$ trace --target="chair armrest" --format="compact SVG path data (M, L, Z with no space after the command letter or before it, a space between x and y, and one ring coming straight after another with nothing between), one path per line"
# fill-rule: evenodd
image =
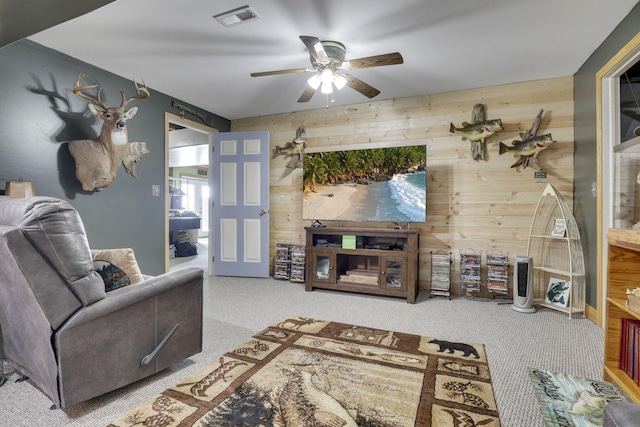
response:
M203 269L195 267L184 267L149 279L139 283L121 288L108 292L106 298L86 307L80 309L70 317L68 321L59 328L59 332L71 330L75 327L115 312L144 300L154 297L175 288L183 286L202 286L203 280Z
M54 334L54 349L58 364L58 383L63 407L75 404L131 383L161 370L202 350L202 327L203 269L190 267L177 270L131 285L108 292L104 299L76 311ZM146 364L141 364L141 359L150 361ZM165 345L158 345L164 341Z
M640 406L629 402L616 401L612 401L605 406L603 421L603 427L631 427L638 426L638 421L640 418Z

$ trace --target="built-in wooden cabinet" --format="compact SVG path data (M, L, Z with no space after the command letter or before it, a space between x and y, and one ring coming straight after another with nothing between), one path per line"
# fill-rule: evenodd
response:
M408 303L414 303L417 294L418 262L418 230L400 229L370 229L348 228L306 227L306 290L310 291L317 288L357 292L406 298Z
M620 367L620 346L622 338L622 319L629 319L640 320L640 315L630 310L626 304L626 290L640 287L640 232L621 229L610 229L607 234L608 246L608 263L605 313L604 379L612 382L634 402L640 403L640 388ZM635 357L639 357L637 350Z

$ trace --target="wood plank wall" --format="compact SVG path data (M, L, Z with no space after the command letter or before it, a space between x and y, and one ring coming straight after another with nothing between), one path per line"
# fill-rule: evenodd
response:
M567 202L572 206L574 173L573 156L574 147L573 84L572 76L545 80L344 106L235 120L231 124L232 131L269 130L271 150L293 139L299 126L304 126L308 136L307 147L320 148L365 145L388 146L425 144L427 151L427 222L409 225L420 230L419 286L428 289L430 274L430 252L440 250L452 251L454 255L453 289L457 291L460 251L471 248L477 251L501 251L511 255L526 255L529 231L534 210L546 183L551 183L560 191ZM277 242L304 243L304 227L310 225L310 221L302 221L302 169L286 169L287 158L278 155L270 163L270 251L272 262ZM516 160L510 153L498 154L500 141L510 144L512 140L519 140L519 133L529 129L541 108L544 112L538 135L551 133L556 143L539 155L539 163L547 174L547 179L534 179L534 169L510 168ZM504 130L488 139L486 160L471 160L470 143L449 132L450 122L459 127L463 121L470 122L473 106L478 103L484 104L486 119L502 119ZM392 224L358 223L360 227L388 227ZM324 222L330 226L351 226L346 222Z

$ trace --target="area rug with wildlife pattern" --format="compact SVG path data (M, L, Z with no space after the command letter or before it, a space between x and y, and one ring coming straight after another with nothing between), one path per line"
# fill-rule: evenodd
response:
M484 345L440 340L429 337L291 316L267 328L191 376L114 421L110 426L229 426L319 427L358 426L394 427L405 426L500 426Z

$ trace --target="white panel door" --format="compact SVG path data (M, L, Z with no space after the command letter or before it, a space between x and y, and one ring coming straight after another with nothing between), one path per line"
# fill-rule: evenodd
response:
M213 177L214 226L218 231L214 247L213 274L223 276L268 277L269 263L268 255L269 231L268 207L269 201L269 136L267 131L251 132L218 133L214 135Z

